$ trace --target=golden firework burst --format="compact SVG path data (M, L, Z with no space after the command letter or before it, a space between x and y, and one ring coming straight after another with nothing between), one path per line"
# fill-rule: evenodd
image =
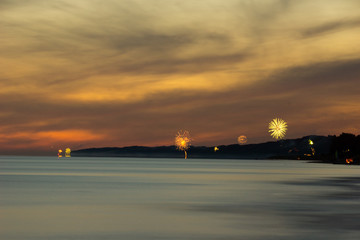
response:
M65 157L71 157L70 152L71 154L71 149L70 148L66 148L65 153Z
M178 150L186 152L185 153L185 159L187 158L187 154L186 150L190 147L191 139L189 132L185 130L179 130L175 138L175 144Z
M284 120L279 118L274 118L269 124L269 132L270 132L272 137L276 139L280 139L284 138L285 135L287 130L287 124Z
M66 148L65 152L66 154L70 154L71 153L71 149L70 148Z
M62 152L63 152L60 148L58 151L58 156L59 158L62 157Z
M244 135L242 135L237 138L238 144L242 145L243 144L247 143L247 137Z

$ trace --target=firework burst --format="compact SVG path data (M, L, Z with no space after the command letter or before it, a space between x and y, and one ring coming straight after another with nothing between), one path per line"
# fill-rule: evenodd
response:
M190 147L191 139L189 132L185 130L186 131L179 130L175 138L175 144L178 150L186 152L185 153L185 159L187 159L187 154L186 150Z
M276 139L280 139L284 138L285 135L287 130L287 124L284 120L279 118L274 118L269 124L269 132L270 132L272 137Z
M246 144L247 142L247 137L244 135L242 135L237 138L238 144L243 145L241 144Z
M66 148L65 153L65 157L71 157L70 152L71 154L71 149L70 148Z

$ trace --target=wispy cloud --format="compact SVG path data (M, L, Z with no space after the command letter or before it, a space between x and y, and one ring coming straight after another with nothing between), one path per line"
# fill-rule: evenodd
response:
M0 41L0 63L2 67L0 74L0 132L2 139L0 150L13 146L18 149L37 146L43 150L51 145L64 144L79 131L86 137L72 144L79 146L110 146L172 144L173 136L179 128L186 128L199 138L195 144L205 144L220 143L214 138L221 139L223 144L236 142L236 138L240 133L247 134L250 142L270 140L266 130L267 124L273 117L282 116L295 128L289 128L289 138L309 133L330 134L352 127L360 116L355 106L358 102L359 56L360 50L358 42L359 11L357 1L241 1L236 0L182 1L115 0L103 1L72 1L68 0L40 1L15 0L11 1L0 1L0 26L2 33ZM45 139L51 139L48 145Z
M325 34L342 31L347 29L360 28L360 19L350 19L346 20L342 20L334 21L323 24L303 30L301 34L304 37L314 37L320 35Z

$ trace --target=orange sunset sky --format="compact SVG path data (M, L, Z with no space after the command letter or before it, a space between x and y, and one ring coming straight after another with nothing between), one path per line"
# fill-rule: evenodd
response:
M193 144L210 146L236 143L238 135L247 135L250 144L272 140L267 130L269 121L276 117L283 118L289 126L286 138L295 138L307 135L337 135L343 132L360 134L360 1L356 0L257 0L206 0L202 1L184 0L95 0L91 1L85 0L5 0L0 2L0 54L0 154L56 154L58 149L68 147L75 149L94 147L143 145L147 146L174 145L174 137L179 129L187 129L193 138Z

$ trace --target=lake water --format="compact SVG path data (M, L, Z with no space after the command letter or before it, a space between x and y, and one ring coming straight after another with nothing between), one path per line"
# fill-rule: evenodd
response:
M118 158L98 158L14 157L2 156L0 160L0 240L131 240L173 240L233 240L332 239L337 240L360 239L360 166L354 166L308 163L301 161L279 160L242 160L172 159Z

